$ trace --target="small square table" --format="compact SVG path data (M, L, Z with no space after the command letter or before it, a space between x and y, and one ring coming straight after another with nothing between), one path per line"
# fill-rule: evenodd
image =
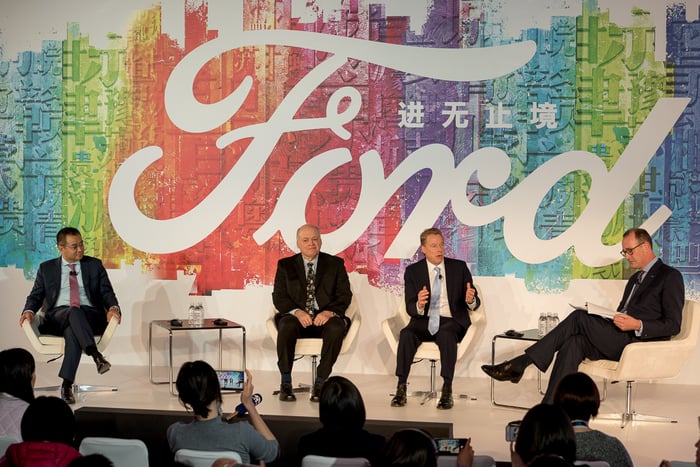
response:
M538 329L528 329L520 331L523 335L521 336L513 336L503 333L495 335L492 339L491 358L491 365L495 365L495 355L496 341L499 339L507 339L523 341L530 341L534 342L539 341L541 337L538 334ZM496 406L523 409L529 409L530 407L499 403L495 398L495 382L493 378L490 378L490 395L492 404ZM546 394L542 390L541 377L542 373L538 369L537 378L538 392L542 395Z
M222 340L223 329L240 330L242 334L242 370L246 369L246 331L244 326L238 323L228 320L222 320L227 323L219 325L214 323L215 319L209 318L203 320L202 325L192 325L186 320L182 319L182 326L173 326L170 320L154 320L150 322L149 327L148 345L149 349L149 379L152 384L163 384L168 383L171 395L176 395L173 386L173 358L172 351L173 333L181 331L186 332L210 330L218 330L218 351L219 357L218 368L222 370L222 353L223 349ZM154 380L153 375L153 356L152 335L154 326L162 328L168 331L169 335L168 364L169 370L168 372L169 376L168 381L162 381Z

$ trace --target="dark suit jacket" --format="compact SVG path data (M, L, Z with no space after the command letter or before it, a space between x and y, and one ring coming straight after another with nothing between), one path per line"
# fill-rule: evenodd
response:
M665 264L659 259L648 272L627 305L627 314L643 322L643 331L640 339L649 339L668 338L679 333L685 297L684 281L680 272L676 269ZM626 286L620 303L617 310L621 312L636 281L637 272L631 277Z
M314 282L315 286L316 300L320 311L330 310L339 316L344 317L346 310L350 304L352 297L349 280L342 258L321 252L319 255ZM306 270L301 253L293 256L281 259L278 262L273 291L273 302L279 316L298 308L304 310L306 303Z
M465 262L460 260L444 257L446 286L448 297L449 307L453 318L466 329L470 324L469 309L465 301L466 291L466 284L470 282L474 286L472 277ZM406 310L413 319L428 319L430 303L426 303L424 315L419 315L416 308L418 292L425 286L431 292L431 286L426 259L425 258L407 267L404 274ZM480 306L480 299L476 292L474 310Z
M80 262L80 268L84 289L90 301L96 309L107 309L113 306L118 306L118 302L105 268L99 259L85 255ZM26 310L39 311L45 303L47 310L54 308L60 291L62 258L60 257L43 262L40 266L32 290L28 296L22 312Z

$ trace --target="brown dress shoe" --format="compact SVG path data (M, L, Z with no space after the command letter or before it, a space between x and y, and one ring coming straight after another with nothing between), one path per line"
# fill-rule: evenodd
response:
M279 396L279 400L284 401L291 402L296 401L296 397L293 392L292 383L282 383L280 386Z
M397 387L395 395L391 401L391 407L402 407L406 405L407 401L406 393L407 385L404 383L399 383Z

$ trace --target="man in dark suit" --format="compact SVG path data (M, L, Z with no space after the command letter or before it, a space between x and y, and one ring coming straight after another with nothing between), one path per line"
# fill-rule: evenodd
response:
M682 312L685 296L683 277L679 271L665 264L654 255L651 237L645 229L634 228L624 232L621 253L638 272L630 277L615 315L613 319L590 314L583 310L575 310L553 330L527 349L523 355L497 365L482 365L483 371L496 380L503 381L519 382L526 367L533 363L544 373L558 352L543 402L550 404L557 385L564 376L577 371L579 363L586 358L594 360L599 359L619 360L624 347L629 343L646 340L667 340L680 331Z
M120 322L121 316L119 305L106 271L99 259L84 255L84 245L80 231L71 227L65 227L57 233L57 245L62 257L46 261L40 265L32 290L28 296L20 318L20 327L25 320L33 322L36 312L45 307L46 312L41 328L42 332L63 336L65 340L64 358L59 374L63 381L61 389L61 396L69 405L75 403L73 386L82 351L91 356L95 362L98 373L102 374L108 371L111 365L97 349L94 337L103 333L109 321L114 317Z
M322 242L319 229L311 225L303 225L297 231L297 245L300 250L299 254L279 260L273 288L273 302L276 309L275 322L278 329L277 348L278 364L281 374L281 382L279 399L283 401L292 401L297 400L293 392L291 375L297 338L322 338L323 342L317 376L312 389L311 401L318 402L322 383L329 377L342 345L342 341L350 324L350 319L344 315L353 297L343 259L320 251Z
M444 241L441 231L431 227L420 234L421 249L425 258L407 267L404 274L406 310L411 317L410 322L400 333L397 355L396 375L398 379L397 391L390 405L397 407L405 405L407 380L416 351L422 342L434 341L440 350L442 386L442 392L437 407L441 409L449 409L453 407L452 384L457 354L457 346L465 335L470 324L469 311L477 309L481 304L469 270L464 261L444 257Z

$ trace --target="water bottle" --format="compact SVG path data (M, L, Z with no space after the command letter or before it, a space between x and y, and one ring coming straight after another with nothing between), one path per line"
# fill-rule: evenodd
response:
M559 318L558 313L553 312L552 314L553 316L553 324L552 329L556 327L559 323L560 322Z
M549 333L553 328L555 324L554 321L554 314L550 312L549 311L546 315L546 333Z
M547 315L544 313L540 313L539 319L538 322L538 337L543 337L547 332Z
M187 322L189 326L194 326L195 324L195 306L194 304L190 304L188 309Z
M237 416L242 416L248 413L248 411L243 403L241 403L234 409L236 413L237 411ZM258 406L262 401L262 395L258 393L256 393L252 395L252 400L255 406Z
M203 304L200 302L198 302L193 305L193 325L198 327L203 325Z

